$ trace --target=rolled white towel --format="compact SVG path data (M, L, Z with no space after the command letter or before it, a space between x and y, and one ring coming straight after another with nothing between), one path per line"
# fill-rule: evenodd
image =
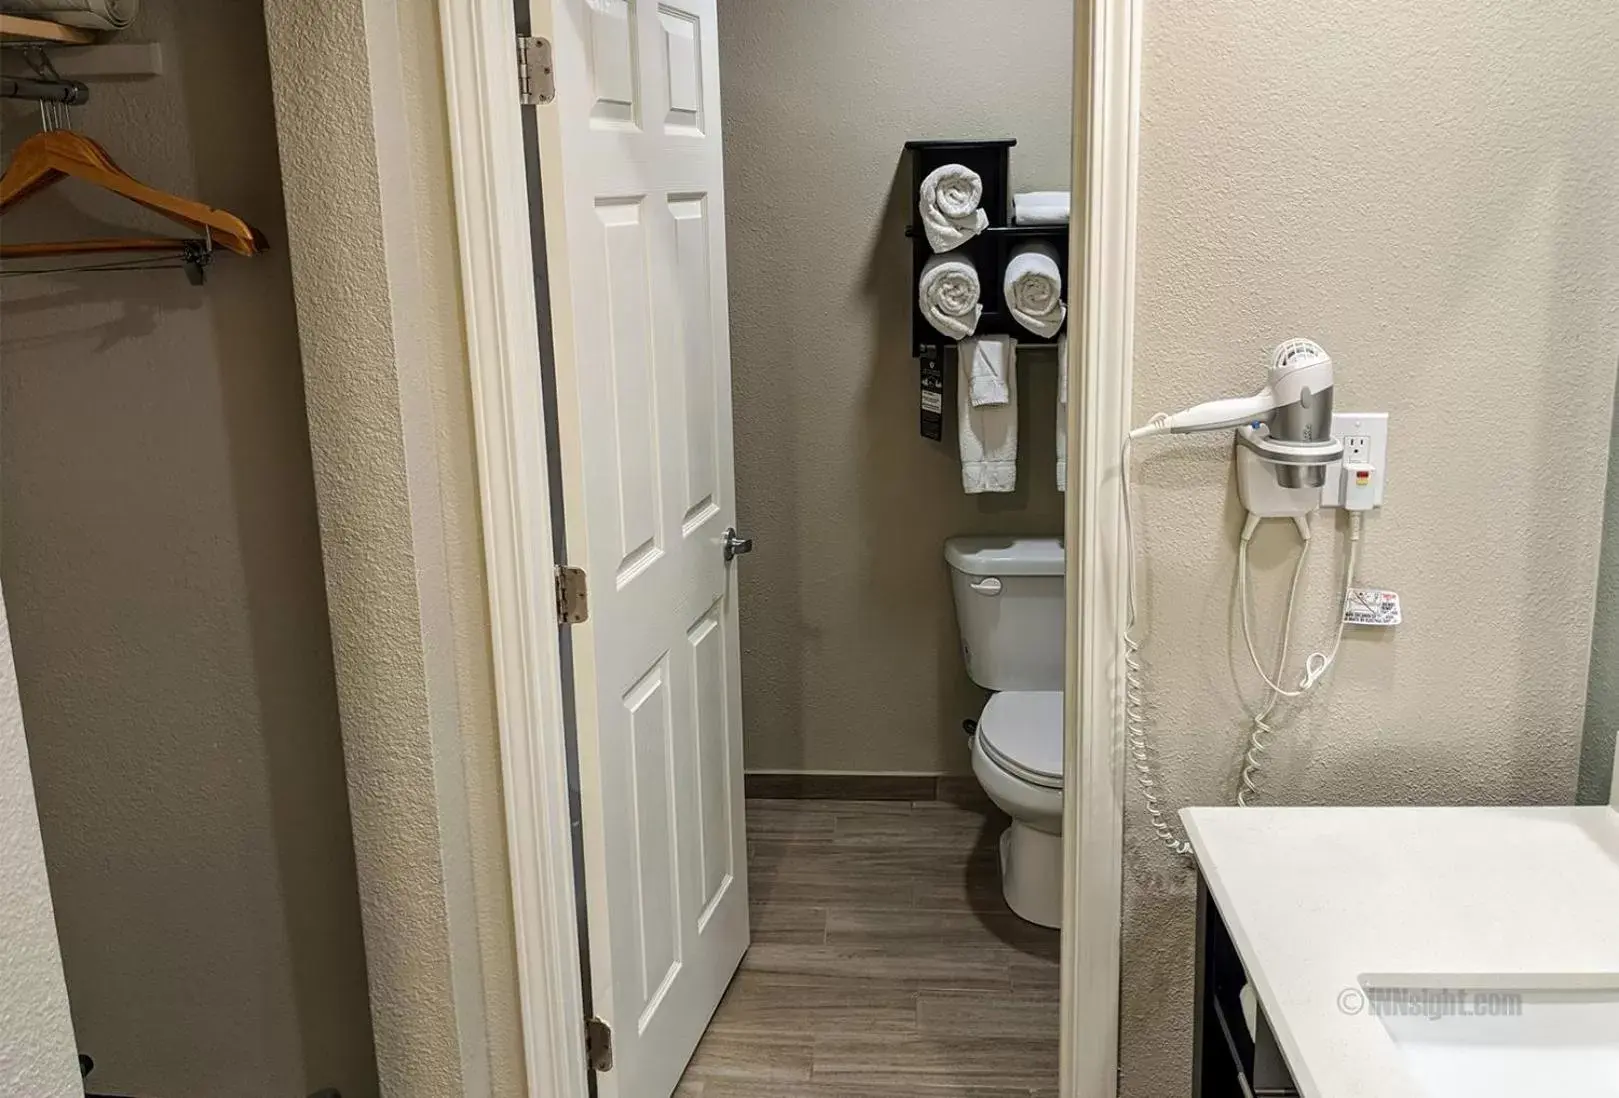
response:
M959 246L987 228L988 217L980 207L983 189L981 177L961 164L947 164L931 172L922 182L919 194L919 206L926 236L934 252L943 253Z
M1022 326L1038 335L1048 338L1055 336L1062 326L1066 315L1062 292L1062 272L1057 250L1042 241L1031 241L1020 246L1008 262L1003 281L1004 297L1013 316Z
M136 16L140 0L0 0L0 11L28 14L64 24L93 30L112 31L126 29Z
M1067 191L1039 191L1014 194L1014 223L1019 225L1040 224L1065 224L1070 221L1071 205L1071 194Z
M931 325L943 334L954 339L963 339L973 334L983 310L980 304L981 290L978 274L970 259L957 252L932 256L924 266L918 283L918 298L920 309Z

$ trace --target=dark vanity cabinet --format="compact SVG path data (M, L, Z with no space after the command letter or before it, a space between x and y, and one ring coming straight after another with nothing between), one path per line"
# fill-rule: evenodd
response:
M1285 1098L1299 1095L1261 1006L1255 1005L1253 1026L1245 1018L1240 995L1248 981L1246 972L1217 906L1201 877L1199 883L1197 937L1197 980L1195 1000L1193 1098Z

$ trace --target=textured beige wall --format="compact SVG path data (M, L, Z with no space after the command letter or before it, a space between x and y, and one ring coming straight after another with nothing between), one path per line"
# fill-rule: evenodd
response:
M1590 45L1619 37L1619 8L1589 0L1525 5L1159 0L1145 11L1135 369L1136 417L1258 387L1265 347L1286 335L1318 337L1337 359L1339 409L1389 410L1393 424L1387 508L1369 522L1360 576L1402 592L1406 623L1394 632L1347 638L1338 671L1313 701L1285 709L1265 782L1272 803L1566 803L1574 797L1619 328L1613 304L1619 285L1619 59ZM1260 696L1233 624L1234 545L1240 524L1225 436L1144 445L1138 469L1151 638L1145 650L1171 805L1228 803L1246 730L1243 704ZM1132 786L1127 836L1122 1052L1126 1096L1187 1094L1193 935L1192 873L1155 847ZM1326 642L1344 541L1326 518L1300 615L1301 651ZM1254 543L1262 636L1274 637L1295 539L1275 528Z
M1619 728L1619 446L1613 446L1610 438L1610 446L1599 575L1590 656L1587 701L1579 769L1578 802L1584 804L1619 803L1619 763L1615 751L1616 732Z
M376 1093L360 925L262 18L254 0L202 5L147 0L131 36L161 42L167 70L160 79L99 85L74 121L140 179L237 211L265 231L274 250L253 260L221 259L205 288L193 288L178 271L48 277L0 282L0 469L3 563L48 860L79 1046L96 1058L99 1090L183 1098L252 1092L290 1096L332 1084L357 1098ZM67 182L5 215L8 240L174 230L170 223L82 185ZM13 102L4 111L6 148L37 128L33 107Z
M468 376L463 336L437 10L434 0L268 0L266 7L301 339L379 1067L383 1092L393 1098L444 1098L522 1094L522 1051Z
M1072 0L1020 0L991 6L971 0L815 0L721 0L720 15L738 521L759 543L740 571L748 769L965 772L969 766L960 721L977 715L984 697L963 670L941 543L954 533L1060 533L1063 500L1054 487L1054 354L1030 352L1020 375L1020 488L1012 496L966 496L961 491L954 435L934 444L917 435L917 375L908 340L912 298L905 139L1016 136L1011 168L1017 189L1062 188L1068 180L1071 121Z
M0 1093L38 1098L69 1098L83 1094L74 1056L75 1042L32 779L4 602L0 599L0 925L6 929L0 947L0 974L6 989L0 1000Z

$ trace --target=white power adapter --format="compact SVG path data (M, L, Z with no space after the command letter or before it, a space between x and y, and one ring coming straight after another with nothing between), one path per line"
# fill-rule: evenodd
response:
M1355 512L1371 510L1378 505L1377 495L1379 484L1376 468L1372 464L1363 462L1355 463L1344 461L1341 467L1341 505L1345 510Z

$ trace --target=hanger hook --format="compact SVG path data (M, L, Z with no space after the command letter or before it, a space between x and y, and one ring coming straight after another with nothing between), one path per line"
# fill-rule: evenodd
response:
M21 47L20 53L37 78L46 82L61 84L66 83L43 48L37 45ZM68 105L65 101L51 100L40 100L41 129L48 132L70 128L71 122Z
M35 45L21 47L21 54L36 76L43 80L54 82L61 82L62 78L42 46Z

